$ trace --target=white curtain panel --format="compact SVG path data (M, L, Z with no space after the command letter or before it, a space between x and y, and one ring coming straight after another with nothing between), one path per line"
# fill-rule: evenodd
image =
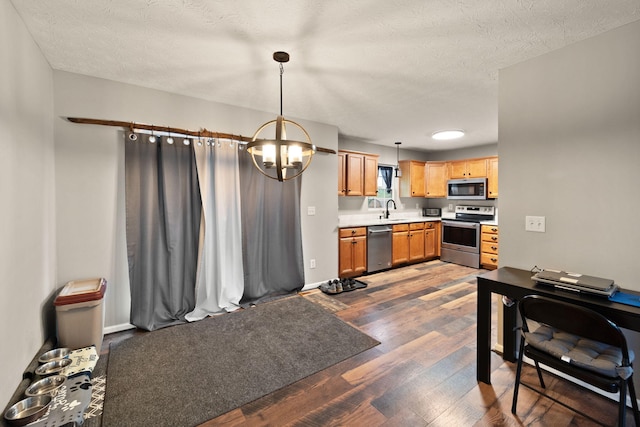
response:
M200 244L196 278L196 301L194 310L184 317L189 321L198 321L209 315L236 310L243 295L244 281L242 250L241 209L237 143L228 141L213 141L202 139L194 141L193 147L195 154L202 201L202 213L200 231Z

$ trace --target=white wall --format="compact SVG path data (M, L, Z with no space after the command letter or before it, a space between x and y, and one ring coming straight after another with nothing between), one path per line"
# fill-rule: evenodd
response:
M217 131L251 136L262 123L275 118L275 113L265 113L71 73L54 71L55 100L56 190L58 196L57 217L58 286L74 279L101 276L106 277L109 283L105 303L107 332L129 323L130 300L126 256L123 187L123 137L121 129L94 125L82 125L69 122L64 117L82 117L130 121L197 130L201 128ZM337 156L328 154L316 154L309 168L304 172L301 203L303 212L302 227L305 264L305 280L308 285L335 277L337 273L337 188ZM337 150L337 127L292 118L304 126L318 146ZM316 206L316 216L306 216L308 206ZM309 269L310 258L316 259L317 269Z
M499 84L500 230L500 265L529 269L533 266L564 269L614 279L621 287L639 291L638 270L640 227L635 217L640 207L640 20L595 37L502 70L499 76ZM546 233L536 233L524 231L525 215L546 216ZM636 354L640 354L640 334L625 331ZM636 378L636 387L640 386L640 379Z
M23 371L41 346L51 322L45 326L45 318L51 320L50 306L45 304L55 290L55 257L54 190L53 129L53 82L51 69L34 42L10 2L1 1L0 6L0 234L0 362L0 409L6 404L21 380Z
M534 266L565 269L614 279L621 287L640 290L638 278L638 243L640 239L640 228L634 216L640 208L640 20L601 35L500 71L499 116L500 196L500 264L528 269ZM525 232L524 225L526 215L546 216L546 233Z
M498 146L498 143L488 144L452 150L429 151L428 158L431 161L444 161L462 159L485 157L496 156L498 153Z

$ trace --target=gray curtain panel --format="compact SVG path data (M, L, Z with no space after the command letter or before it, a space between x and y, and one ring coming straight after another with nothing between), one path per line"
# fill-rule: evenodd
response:
M243 258L245 273L243 303L253 302L265 297L287 293L301 289L304 285L304 271L301 230L300 202L301 176L285 182L281 182L265 177L254 166L250 154L243 150L239 152L240 172L240 186L242 194Z
M125 136L125 173L127 249L129 268L131 299L131 323L142 329L153 330L185 321L185 315L193 309L195 304L195 284L201 214L201 203L194 155L191 146L186 146L177 137L174 144L168 144L165 136L155 143L148 142L148 135L137 134L137 141L130 141L128 132Z

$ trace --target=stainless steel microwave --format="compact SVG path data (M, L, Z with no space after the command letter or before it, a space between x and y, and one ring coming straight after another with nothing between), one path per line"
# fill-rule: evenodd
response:
M487 199L487 178L473 178L471 179L455 179L447 181L447 199L472 200L482 200Z

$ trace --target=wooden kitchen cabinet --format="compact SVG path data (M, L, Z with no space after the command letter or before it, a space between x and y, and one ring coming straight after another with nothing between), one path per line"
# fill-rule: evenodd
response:
M431 259L440 256L440 222L425 222L424 253L424 259Z
M364 155L364 170L363 174L364 178L364 196L377 196L378 182L378 156L374 155Z
M400 178L400 197L425 197L425 162L413 160L404 160L398 162L403 175Z
M339 165L338 174L338 196L376 196L377 192L378 156L379 155L341 150L338 153Z
M409 261L411 262L424 260L425 256L425 224L421 222L417 223L410 223L409 226Z
M395 224L392 228L392 266L394 266L409 262L409 228L408 224Z
M498 257L499 243L498 234L499 230L498 226L490 225L481 225L481 264L483 268L490 269L495 269L498 265Z
M367 259L367 243L366 238L367 227L356 227L354 228L343 228L339 230L339 277L350 277L360 275L366 271Z
M339 163L338 168L338 196L345 196L347 187L346 165L347 153L340 151L338 153L338 159Z
M445 198L447 195L447 181L448 173L447 162L426 162L425 167L425 196L428 198Z
M498 198L498 157L492 157L487 159L487 178L488 194L488 198Z
M478 159L468 159L449 162L449 179L476 178L482 178L487 177L487 158L480 158Z

